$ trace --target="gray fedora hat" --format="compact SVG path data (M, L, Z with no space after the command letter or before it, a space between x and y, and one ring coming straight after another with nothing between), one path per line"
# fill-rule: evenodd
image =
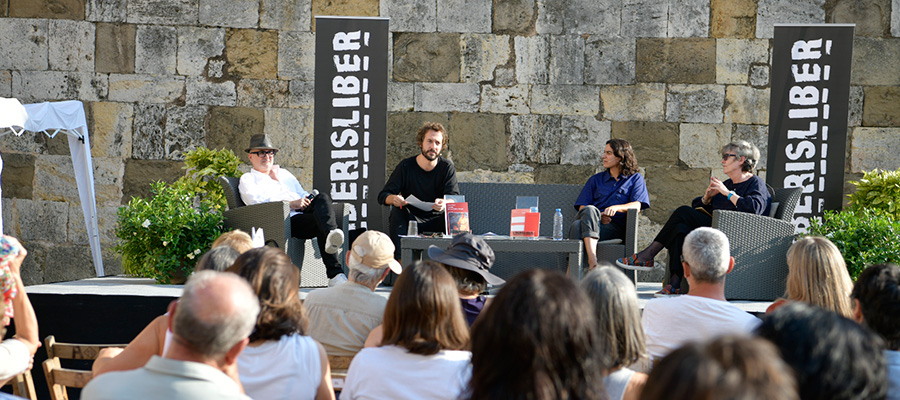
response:
M470 233L462 233L453 237L451 244L445 251L436 246L432 245L428 248L428 255L432 260L455 267L475 272L482 276L488 283L495 286L504 284L505 280L489 272L489 270L494 263L495 257L493 250L487 244L482 237L474 235Z
M278 150L278 148L274 147L269 137L265 134L256 134L251 136L250 141L250 145L245 151L249 153L251 150L262 149L269 149Z

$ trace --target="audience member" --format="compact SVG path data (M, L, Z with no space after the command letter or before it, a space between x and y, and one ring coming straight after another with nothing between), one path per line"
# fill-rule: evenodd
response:
M435 262L425 261L407 266L397 280L386 305L381 346L362 349L351 362L341 396L342 400L370 399L457 399L469 378L469 364L471 353L465 350L469 336L468 329L464 320L453 279L445 269Z
M887 382L887 368L883 352L884 346L883 341L868 329L831 311L798 302L792 302L767 315L756 332L760 337L770 340L780 350L781 356L795 373L800 398L804 400L877 400L886 398Z
M789 271L786 286L785 298L775 302L766 310L767 314L790 301L799 301L833 311L845 317L852 318L852 312L850 300L850 293L852 289L852 282L847 270L843 257L835 245L824 237L805 237L795 242L787 252L787 262Z
M355 240L346 256L346 264L349 270L348 282L334 287L310 291L303 303L308 311L310 323L308 334L323 345L328 354L334 356L352 356L362 349L367 336L374 328L382 323L386 301L384 297L373 292L391 270L398 275L402 272L401 266L394 258L394 245L386 234L376 231L366 231Z
M720 335L732 333L750 333L761 321L752 315L727 302L724 295L725 277L734 267L734 258L729 255L729 241L722 231L704 227L691 231L685 238L683 246L683 262L684 275L690 286L690 293L685 296L670 297L653 299L646 304L642 316L642 322L645 330L649 354L655 359L660 358L687 342L711 339Z
M241 253L243 253L250 249L254 248L251 236L247 233L239 229L235 229L221 234L212 244L210 248L214 248L222 246L227 246L232 248Z
M712 223L712 214L714 210L726 210L768 215L771 203L771 196L763 180L751 173L760 158L760 153L756 146L742 139L725 145L722 149L722 165L724 174L730 178L723 182L714 176L710 176L710 182L703 195L694 199L691 206L680 206L669 218L652 243L645 249L631 257L617 260L617 265L624 268L640 270L646 270L653 267L654 257L664 248L668 249L671 261L680 259L683 243L687 234L698 227L709 227ZM659 294L683 294L680 287L685 274L680 265L676 264L669 266L672 274L670 284L662 289Z
M231 266L240 254L238 251L231 247L227 246L218 246L220 247L215 247L208 251L200 258L195 267L194 271L211 270L220 272L224 271Z
M428 256L433 260L442 264L454 278L461 303L463 312L469 326L473 324L476 318L483 310L487 301L486 297L482 295L486 288L488 283L495 286L503 285L505 281L489 272L495 258L493 251L483 238L469 233L462 233L455 236L446 251L433 245L428 248Z
M645 209L650 207L649 197L643 176L638 172L639 168L632 147L627 140L616 138L607 141L601 160L605 170L590 177L586 183L575 203L576 213L574 222L570 227L568 239L584 241L586 259L590 269L597 267L596 248L598 242L613 239L625 239L625 212L629 209Z
M0 346L0 386L13 377L32 367L33 357L40 345L37 317L26 292L21 274L21 266L28 253L15 237L3 235L0 239L0 288L3 294L3 302L0 306L3 322L0 326L0 338L4 334L10 318L13 319L17 337L1 341Z
M558 272L537 268L516 275L501 289L491 305L472 327L472 379L462 399L522 399L549 400L578 399L582 400L603 399L607 398L603 385L603 375L609 366L603 359L605 352L597 330L597 322L589 299L572 280Z
M96 377L88 383L80 395L86 400L134 398L168 400L195 399L249 399L241 390L237 377L236 365L238 357L246 346L259 310L259 304L249 285L241 278L231 274L208 271L202 271L193 275L186 284L181 299L169 305L169 322L172 328L173 340L163 357L154 355L142 368L136 370L112 372Z
M878 264L865 269L857 280L852 292L852 297L854 305L854 319L870 328L884 339L886 346L884 353L886 359L889 386L887 396L888 400L900 400L900 267L894 264Z
M798 399L796 384L788 366L780 359L776 348L770 343L762 339L727 335L706 343L692 342L674 351L665 357L653 368L640 400L793 400Z
M645 338L641 321L641 313L634 284L618 269L608 266L601 266L588 273L582 280L580 284L592 301L597 319L599 337L610 360L610 369L603 382L610 400L637 399L647 379L646 373L633 371L629 367L646 357Z

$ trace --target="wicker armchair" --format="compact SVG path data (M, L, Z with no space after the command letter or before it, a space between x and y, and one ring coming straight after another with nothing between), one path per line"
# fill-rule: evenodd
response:
M293 263L300 268L301 274L300 287L326 287L328 280L318 247L317 239L303 240L295 238L291 235L290 212L289 203L285 201L264 203L247 206L243 202L239 194L239 178L225 177L219 177L219 183L223 188L229 209L224 212L224 225L226 229L240 229L250 233L252 228L263 228L266 241L272 240L289 255ZM339 225L344 232L344 237L349 238L348 226L349 222L350 206L343 204L334 204L335 217ZM338 256L338 260L344 265L343 252L348 249L348 244L346 239Z

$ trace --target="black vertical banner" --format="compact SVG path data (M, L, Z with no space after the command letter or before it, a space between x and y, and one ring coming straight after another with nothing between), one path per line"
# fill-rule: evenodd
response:
M848 124L848 108L854 24L814 24L810 25L775 25L772 63L767 182L774 187L802 187L803 191L793 221L797 232L805 231L811 218L819 216L826 210L839 210L842 206L843 186Z
M382 18L316 16L314 159L313 183L315 188L330 188L330 194L335 203L351 204L350 229L363 228L384 230L381 226L381 207L377 202L377 194L385 183L388 35L388 19Z

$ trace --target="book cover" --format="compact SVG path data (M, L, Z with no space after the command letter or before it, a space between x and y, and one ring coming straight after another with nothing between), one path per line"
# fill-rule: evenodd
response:
M531 211L530 209L513 209L511 212L510 236L515 237L539 237L540 217L540 213Z
M465 232L471 232L469 221L468 206L468 202L451 202L445 204L445 219L446 233L449 235L454 235Z

